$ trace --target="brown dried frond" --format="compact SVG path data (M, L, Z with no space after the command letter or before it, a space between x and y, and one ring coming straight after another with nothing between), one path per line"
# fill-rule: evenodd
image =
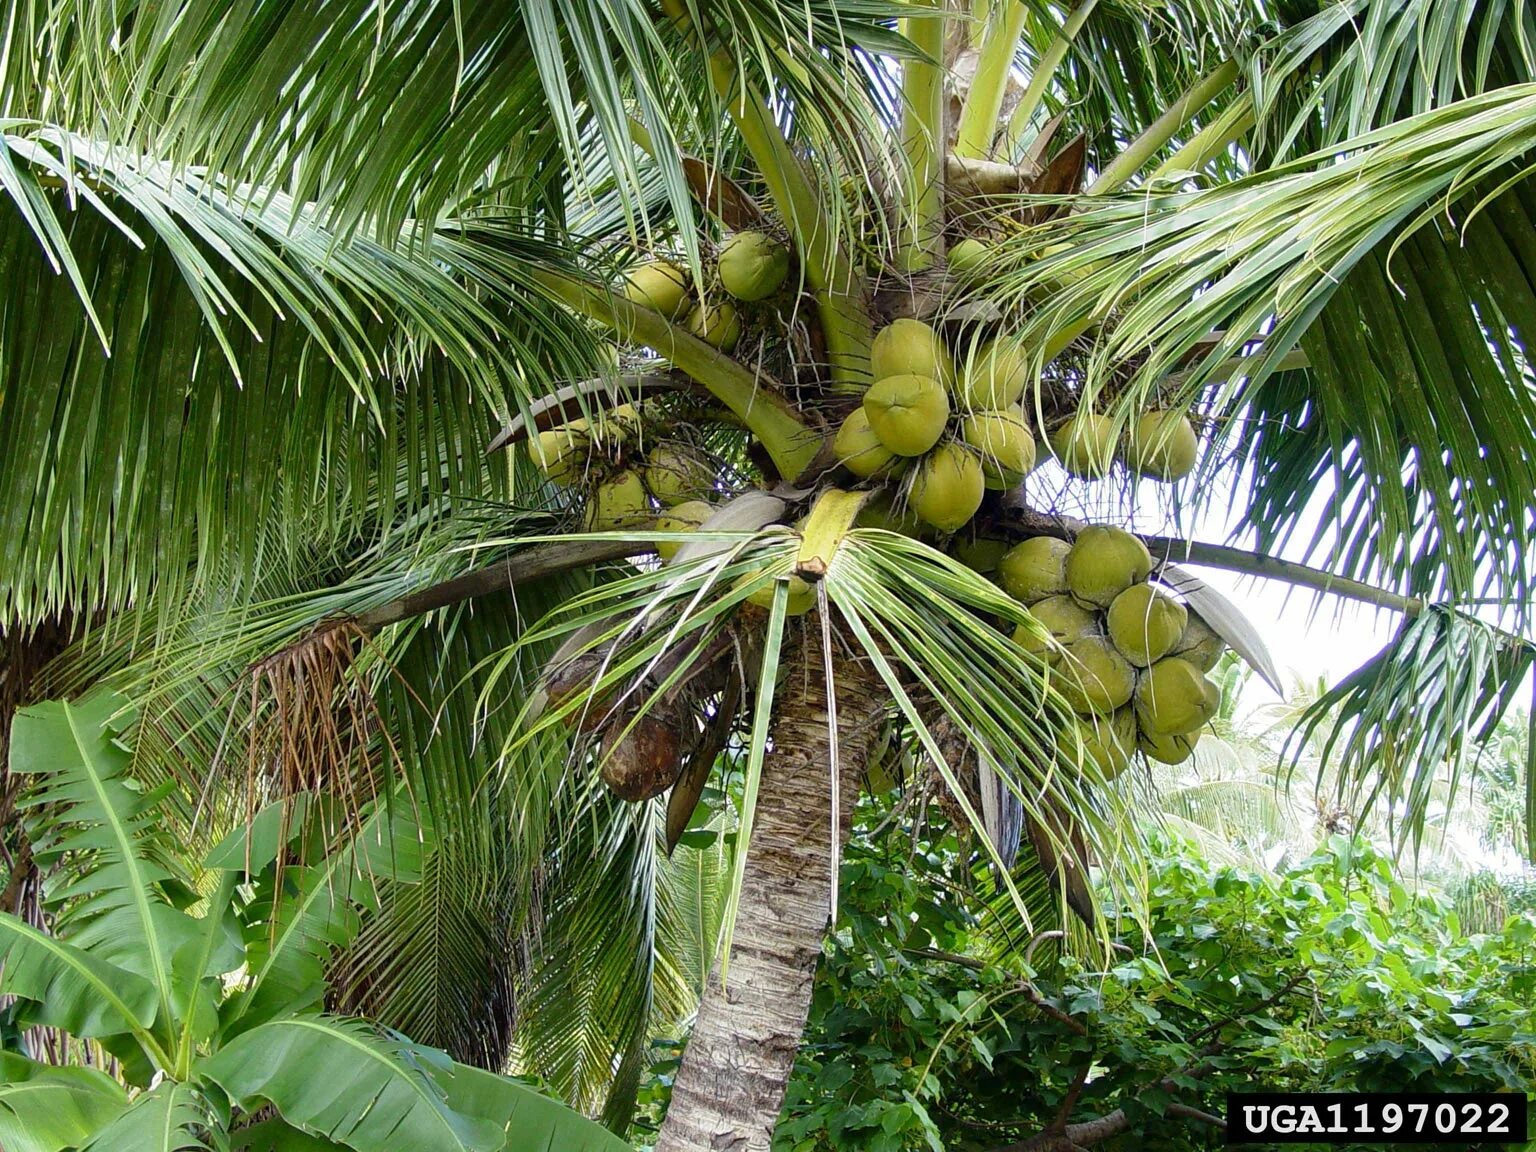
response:
M356 666L369 634L350 618L323 621L308 636L251 666L248 675L247 819L251 819L262 804L289 799L304 792L337 798L345 823L352 826L379 795L383 778L381 748L392 765L399 760L366 679Z

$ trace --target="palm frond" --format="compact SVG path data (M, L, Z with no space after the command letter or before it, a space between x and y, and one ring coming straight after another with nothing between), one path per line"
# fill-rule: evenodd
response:
M1080 370L1081 403L1106 407L1122 422L1137 406L1187 404L1209 384L1205 403L1223 418L1240 454L1261 452L1300 493L1330 482L1337 530L1311 543L1336 571L1409 587L1423 596L1475 597L1491 581L1521 604L1531 581L1529 528L1523 510L1535 479L1525 447L1536 429L1536 398L1522 345L1536 308L1517 222L1527 214L1522 159L1535 142L1536 85L1515 85L1448 105L1207 192L1160 192L1084 204L1083 211L1018 241L1019 253L1058 232L1077 241L1072 251L1022 263L1007 282L1014 301L1056 285L1025 318L1025 345L1050 356L1056 333L1105 320ZM1261 476L1260 500L1247 519L1267 547L1297 525L1297 494L1288 508ZM1314 361L1314 371L1262 390L1298 343ZM1441 205L1459 203L1453 232L1434 217ZM1249 416L1272 418L1259 428Z
M1477 746L1492 735L1536 660L1536 646L1512 639L1481 620L1444 608L1433 608L1403 624L1396 638L1377 656L1318 699L1306 713L1284 750L1294 765L1299 748L1318 734L1319 769L1337 773L1335 791L1340 803L1353 812L1380 806L1389 814L1396 843L1418 845L1440 798L1436 789L1445 773L1450 798L1477 769Z

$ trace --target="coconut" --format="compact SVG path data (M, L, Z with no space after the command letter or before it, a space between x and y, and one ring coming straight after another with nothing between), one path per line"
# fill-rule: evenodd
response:
M643 429L643 420L635 404L627 403L599 413L592 426L592 434L595 440L606 447L612 447L624 442L633 442L640 439Z
M686 318L686 327L691 334L721 350L727 352L734 348L741 335L741 323L734 306L727 302L701 303L693 308Z
M1072 419L1049 433L1048 441L1053 454L1070 473L1083 478L1100 478L1107 474L1115 452L1114 422L1108 417L1081 410Z
M585 515L587 531L607 531L635 526L648 520L651 514L649 498L640 476L632 470L625 470L598 486L589 497Z
M1066 558L1065 578L1072 595L1085 605L1106 610L1125 589L1148 578L1152 565L1150 554L1140 539L1128 532L1109 526L1095 525L1082 529Z
M952 273L964 277L968 277L974 274L984 265L990 254L990 245L976 238L966 237L950 247L947 254L947 266Z
M1179 735L1168 735L1139 731L1137 744L1141 751L1151 759L1170 765L1177 765L1189 759L1200 737L1199 730Z
M1033 376L1032 367L1022 348L1015 342L999 339L983 344L967 361L958 390L959 405L964 409L978 411L1000 411L1020 403Z
M789 584L789 592L786 611L789 616L798 616L807 614L817 601L816 588L798 575L791 574L786 577ZM776 581L770 581L757 589L747 597L747 602L765 609L771 609L774 597ZM756 580L755 576L747 576L745 580Z
M1046 657L1054 662L1062 649L1079 641L1099 634L1099 623L1097 614L1083 608L1066 595L1056 595L1037 601L1027 609L1031 616L1050 636L1050 642L1040 640L1033 631L1021 625L1014 634L1014 640L1027 650Z
M866 502L857 515L854 522L856 527L883 529L915 538L923 536L928 530L908 505L903 505L898 513L889 494L883 491Z
M861 407L854 410L842 423L834 441L834 450L840 463L851 472L860 477L872 477L886 472L896 457L879 439L870 424L868 413Z
M1147 583L1134 584L1118 595L1110 605L1107 614L1108 633L1118 649L1134 666L1146 667L1170 653L1184 631L1187 620L1187 611L1183 605Z
M744 231L732 235L721 248L718 259L718 273L722 285L728 293L739 300L751 302L763 300L778 290L788 275L791 254L783 244L762 232Z
M1204 672L1209 672L1215 667L1226 647L1221 637L1211 629L1207 623L1193 612L1189 612L1187 624L1171 653L1193 664Z
M1007 541L990 537L969 536L956 539L952 547L953 556L967 567L981 574L989 574L996 571L1001 560L1010 547Z
M1220 704L1220 691L1195 665L1176 657L1167 657L1152 665L1136 688L1136 712L1143 731L1152 735L1181 735L1195 731L1215 716Z
M1139 474L1163 481L1175 481L1188 475L1196 465L1198 442L1192 424L1181 411L1151 411L1142 415L1129 429L1122 450L1122 458L1128 467Z
M1072 546L1068 542L1039 535L1026 540L1015 546L1003 557L998 566L999 581L1010 595L1027 605L1047 597L1062 594L1068 590L1064 566Z
M624 274L623 295L632 304L653 309L673 320L685 310L689 302L686 289L687 279L684 272L667 261L657 260L640 264L630 269Z
M913 477L909 497L909 505L921 520L945 532L956 531L970 521L980 507L985 491L982 464L975 454L961 444L951 441L941 446L922 459Z
M1058 685L1063 695L1076 711L1108 714L1130 701L1137 686L1135 671L1106 637L1089 636L1068 645L1061 665L1062 677Z
M1021 407L1013 406L1004 410L973 413L961 422L961 438L980 454L982 466L989 487L1011 487L1017 485L1034 466L1035 456L1034 439Z
M899 319L884 328L875 336L871 350L871 373L876 381L895 376L918 375L947 384L954 378L953 360L942 339L932 327L916 319Z
M600 754L600 775L606 785L619 798L632 803L642 802L660 794L675 782L681 769L681 751L678 731L650 714L635 721L632 727L616 721L604 736Z
M574 421L560 427L539 432L529 443L530 456L537 467L551 481L568 485L577 483L582 476L589 446L585 421Z
M655 526L658 531L673 532L689 532L702 526L714 513L714 507L703 500L693 499L676 505L668 509L658 517ZM665 561L671 561L685 541L659 541L656 546L659 556Z
M943 433L950 411L948 396L942 386L933 377L911 374L889 376L878 381L868 389L863 400L863 409L877 437L891 452L906 456L921 456L933 447Z
M1138 731L1133 709L1122 707L1108 716L1094 715L1080 717L1077 722L1086 757L1097 768L1100 778L1106 782L1115 778L1129 766L1131 756L1137 746Z
M688 446L676 443L661 443L648 453L644 471L645 483L651 494L664 505L671 506L679 504L713 488L715 479L715 470L707 458Z

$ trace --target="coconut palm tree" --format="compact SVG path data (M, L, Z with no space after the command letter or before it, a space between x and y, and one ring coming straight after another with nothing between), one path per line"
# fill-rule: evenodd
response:
M921 750L993 853L1005 886L1018 839L1077 908L1087 860L1124 849L1108 779L1138 745L1177 758L1209 711L1200 671L1215 636L1266 665L1240 615L1169 559L1285 579L1403 613L1398 640L1323 701L1333 778L1423 822L1430 767L1471 760L1528 667L1536 413L1527 348L1536 317L1535 187L1525 178L1536 141L1536 17L1505 0L1347 0L1329 4L1007 0L905 5L874 0L611 0L250 3L65 0L10 7L2 40L5 309L0 318L0 516L10 532L0 595L11 705L107 679L138 702L140 771L193 779L187 836L215 836L260 799L326 792L361 814L401 775L436 830L418 883L392 891L341 965L350 1003L462 1058L496 1063L514 1041L558 1086L620 1120L652 1017L685 1011L696 966L656 952L687 876L664 878L663 851L740 796L721 965L707 983L659 1148L766 1148L804 1018L859 779L887 746ZM1193 540L1195 527L1232 510L1228 542Z

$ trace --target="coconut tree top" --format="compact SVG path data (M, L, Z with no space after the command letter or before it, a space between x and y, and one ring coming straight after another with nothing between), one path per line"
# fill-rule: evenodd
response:
M519 973L553 1081L590 1103L617 1076L613 1119L652 1013L685 1012L691 981L655 956L662 850L680 842L732 763L743 795L724 934L752 933L725 970L759 992L760 1017L710 996L668 1148L728 1130L761 1147L792 1052L852 796L882 757L939 777L1023 912L1032 901L1009 867L1019 844L1072 907L1085 910L1084 869L1121 846L1117 775L1135 762L1186 757L1215 705L1204 674L1227 644L1266 670L1251 629L1180 564L1214 564L1346 593L1404 614L1400 639L1327 699L1349 719L1324 754L1350 795L1401 804L1417 828L1427 774L1493 727L1528 664L1536 412L1526 351L1536 315L1533 17L1496 0L1296 4L721 2L318 4L116 6L84 0L12 12L3 51L6 301L0 329L1 515L11 530L0 596L8 634L61 622L74 645L35 690L64 692L108 676L154 720L155 771L199 776L208 762L244 764L224 784L274 797L331 791L366 809L382 772L401 774L457 826L438 848L446 871L500 894L495 922L527 927L540 892L568 915L546 962ZM430 1016L422 978L386 960L421 949L419 893L387 904L354 950L386 969L359 997L387 1018ZM1237 498L1231 542L1148 534L1132 509L1154 486L1180 529ZM731 1100L722 1075L747 1053L761 1074ZM463 978L498 947L490 937L455 954ZM185 747L231 742L241 756L190 757ZM463 1038L476 1022L446 1010L436 1026Z

